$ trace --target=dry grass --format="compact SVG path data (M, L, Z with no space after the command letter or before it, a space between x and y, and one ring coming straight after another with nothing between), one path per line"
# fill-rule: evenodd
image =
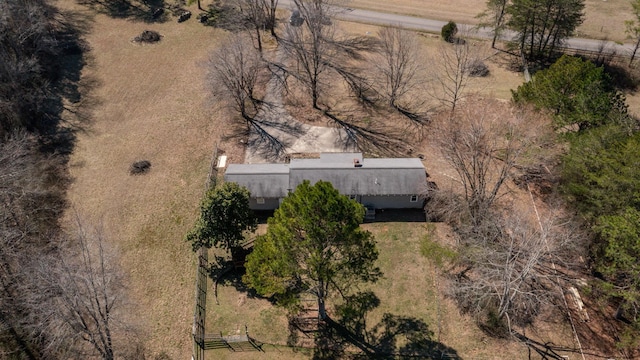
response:
M199 65L215 45L220 33L193 21L177 25L174 21L163 24L146 24L94 15L70 1L60 1L60 6L76 9L91 19L92 29L87 36L93 59L83 70L83 79L96 79L96 86L89 94L98 101L93 109L93 123L80 136L71 160L71 173L75 181L69 192L70 202L86 217L103 222L108 235L121 251L121 264L130 277L129 292L135 311L143 321L145 344L152 354L164 352L174 359L185 359L191 351L190 335L194 305L195 260L190 248L182 239L192 224L202 192L214 143L221 135L220 123L205 105L205 91L202 80L204 71ZM145 29L156 30L164 36L159 43L151 45L136 45L130 40ZM130 177L128 170L131 163L145 158L153 164L148 174Z

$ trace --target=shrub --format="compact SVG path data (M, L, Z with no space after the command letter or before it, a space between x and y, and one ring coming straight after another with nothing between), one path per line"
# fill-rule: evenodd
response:
M147 173L150 169L151 168L151 164L150 162L146 160L141 160L143 161L137 161L133 163L130 167L130 174L133 175L138 175Z
M453 43L458 30L457 27L456 23L452 21L450 21L445 25L443 26L441 32L442 39L448 42Z
M468 64L467 69L469 76L474 77L483 77L488 76L489 72L490 72L487 66L482 60L478 59L474 59Z
M134 40L136 42L153 43L157 42L161 40L161 35L157 32L156 31L144 30L140 35L135 37Z

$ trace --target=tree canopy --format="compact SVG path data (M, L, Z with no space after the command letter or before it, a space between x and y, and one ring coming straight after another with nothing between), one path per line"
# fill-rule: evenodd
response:
M361 229L359 225L365 215L363 206L339 193L329 182L320 181L313 186L306 180L295 189L282 203L269 220L267 234L257 237L253 251L247 258L245 282L263 296L274 296L280 305L291 306L298 304L302 293L311 294L317 298L320 318L325 318L325 299L337 292L344 296L360 282L374 282L381 276L380 270L375 264L378 257L375 241L371 233Z
M596 274L602 280L600 284L606 296L620 300L621 308L630 314L636 327L640 326L640 281L638 275L640 271L637 260L640 255L640 189L640 132L630 135L626 129L616 125L610 125L590 130L572 139L570 150L563 160L563 180L562 189L591 226L595 234L595 240L592 246L592 257Z
M245 231L254 231L257 225L257 220L253 212L249 207L250 194L248 189L231 182L225 182L222 186L210 189L206 194L201 205L201 214L193 230L187 234L186 240L191 243L195 252L201 247L209 248L214 247L223 248L232 252L241 246Z
M584 0L513 0L506 10L509 17L506 23L508 28L518 33L517 38L521 51L529 59L549 58L567 38L573 35L574 31L584 21Z
M614 122L624 122L627 118L627 107L624 96L617 92L613 87L610 79L604 71L603 67L598 67L590 61L570 56L564 55L547 69L537 72L531 81L523 84L511 93L516 103L533 103L537 108L548 110L554 118L554 125L555 129L576 125L582 130L599 126Z

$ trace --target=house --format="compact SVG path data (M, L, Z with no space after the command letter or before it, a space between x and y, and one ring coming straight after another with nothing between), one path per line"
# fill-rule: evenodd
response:
M235 182L248 188L251 194L250 207L255 210L275 210L286 196L305 180L309 180L313 184L320 180L331 182L340 193L349 197L368 207L379 209L422 208L424 204L420 196L420 191L426 183L427 175L421 160L417 158L363 158L362 153L321 153L319 158L311 159L293 159L287 164L230 164L225 173L225 181Z

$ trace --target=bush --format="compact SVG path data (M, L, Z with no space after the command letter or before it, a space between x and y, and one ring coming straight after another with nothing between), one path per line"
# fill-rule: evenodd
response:
M151 164L150 162L146 160L141 160L143 161L137 161L133 163L130 167L130 174L133 175L139 175L147 173L150 169L151 168Z
M441 32L442 39L448 42L453 43L458 30L457 27L456 23L452 21L450 21L445 25L443 26Z
M156 31L144 30L140 35L135 37L134 40L136 42L153 43L157 42L161 40L161 35L157 32Z
M467 69L469 76L474 77L483 77L488 76L489 72L490 72L487 66L482 60L478 59L474 59L468 64Z

